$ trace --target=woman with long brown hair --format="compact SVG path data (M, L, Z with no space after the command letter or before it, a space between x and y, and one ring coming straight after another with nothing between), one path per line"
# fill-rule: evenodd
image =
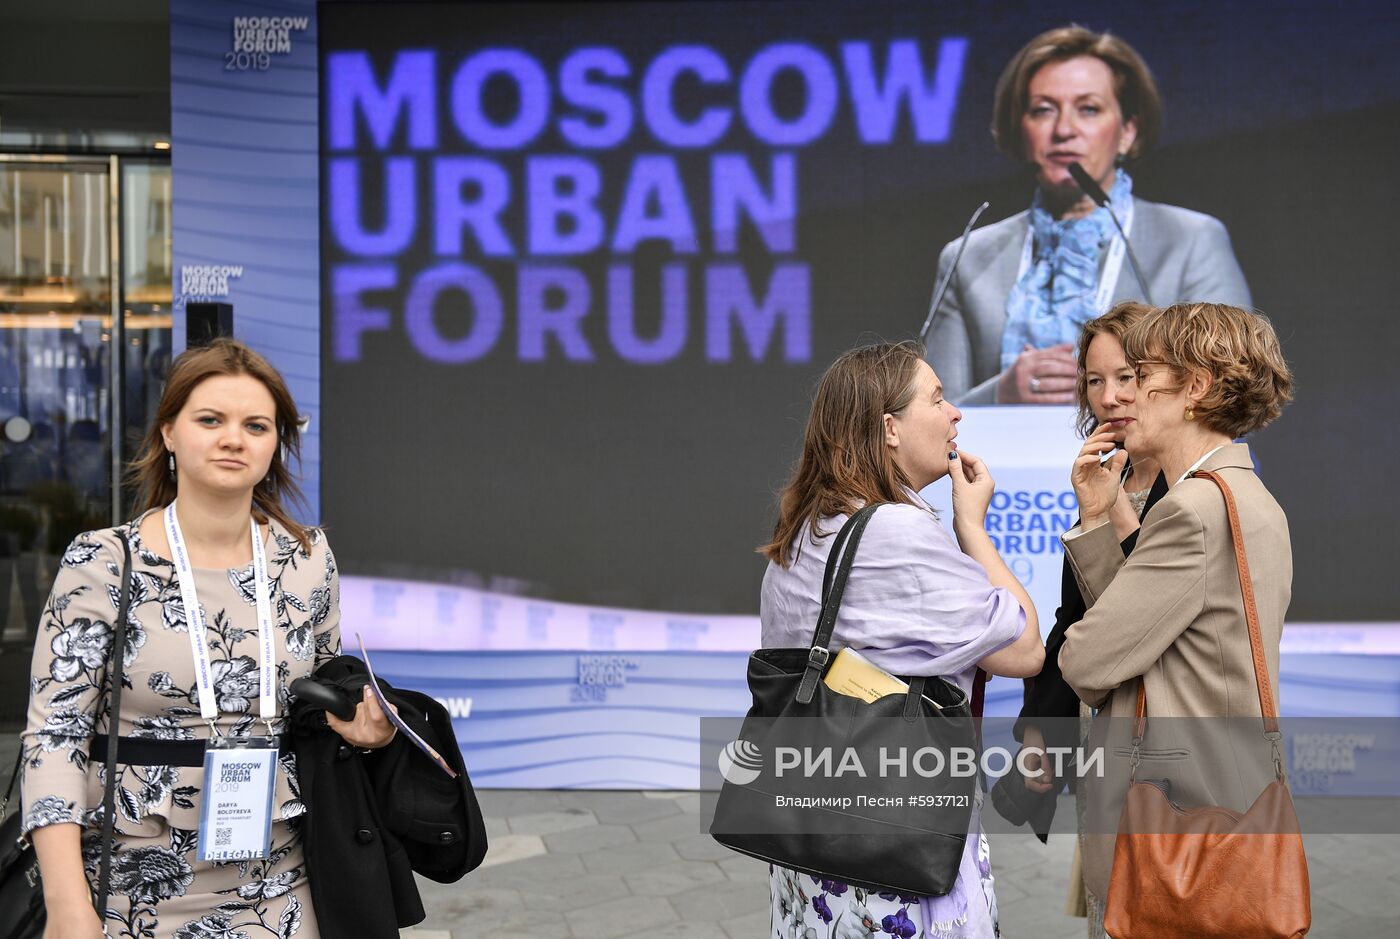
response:
M286 725L288 684L340 652L337 568L323 533L294 522L284 503L300 496L287 462L299 453L298 411L283 379L264 358L239 342L221 339L176 358L131 479L141 492L142 513L126 525L82 534L67 549L44 612L33 660L28 724L23 736L23 830L32 840L40 863L47 914L46 939L90 939L104 935L193 939L254 933L313 939L318 933L301 846L295 757L277 742ZM235 826L211 831L206 817L212 780L205 776L213 754L253 753L237 747L264 736L261 767L272 789L269 818L256 819L253 850L231 851L243 836ZM124 540L131 549L130 592L120 709L110 896L99 918L90 889L102 850L102 800L110 709L108 665L123 582ZM368 694L351 722L327 721L348 742L362 748L383 747L394 729Z
M971 694L977 670L1020 678L1038 673L1044 657L1036 615L1026 591L1003 562L983 525L995 485L984 463L955 444L961 412L944 398L941 383L916 343L882 344L847 351L828 368L816 391L799 462L782 498L773 540L761 550L769 560L759 603L764 647L808 646L822 603L825 566L834 535L847 517L867 504L883 504L871 517L854 559L829 651L848 646L896 676L942 676ZM944 936L953 939L989 939L996 934L996 910L987 844L975 809L954 889L940 898L871 893L847 884L817 879L775 866L769 872L774 937L825 935L839 919L842 935ZM917 493L947 475L952 478L954 540Z

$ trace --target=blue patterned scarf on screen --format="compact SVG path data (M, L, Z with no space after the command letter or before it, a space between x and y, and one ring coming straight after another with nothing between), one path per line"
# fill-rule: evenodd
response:
M1098 316L1097 299L1100 254L1117 232L1107 209L1098 206L1085 217L1055 220L1046 209L1038 188L1029 215L1034 238L1032 262L1011 290L1007 302L1007 318L1001 346L1001 369L1010 368L1026 346L1039 349L1063 343L1076 344L1083 323ZM1119 168L1109 197L1121 221L1132 205L1132 181L1127 173Z

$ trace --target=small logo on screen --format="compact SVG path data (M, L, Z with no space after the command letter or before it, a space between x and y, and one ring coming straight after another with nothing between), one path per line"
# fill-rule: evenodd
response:
M741 739L730 743L719 754L718 765L724 780L736 785L746 785L754 781L762 772L762 752L756 745Z

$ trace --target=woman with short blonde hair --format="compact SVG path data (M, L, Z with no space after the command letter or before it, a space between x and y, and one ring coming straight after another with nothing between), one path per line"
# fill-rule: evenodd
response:
M1267 680L1277 690L1280 639L1291 594L1292 560L1287 517L1256 473L1250 447L1233 439L1257 432L1277 418L1292 395L1292 376L1267 317L1221 303L1178 304L1149 314L1123 334L1123 347L1136 379L1125 395L1127 425L1102 428L1089 437L1071 472L1082 522L1064 537L1067 556L1089 609L1067 632L1058 659L1064 679L1122 735L1135 717L1139 688L1145 689L1148 723L1136 779L1171 779L1171 800L1183 806L1215 805L1243 812L1275 776L1269 750L1257 733L1242 745L1222 733L1198 733L1223 722L1157 721L1153 718L1238 718L1261 719L1262 707L1226 502L1211 473L1232 490L1253 588ZM1116 825L1130 775L1126 761L1110 755L1103 777L1090 776L1088 819L1095 833L1084 838L1084 875L1087 888L1098 900L1107 901ZM1144 519L1132 554L1125 559L1110 521L1126 453L1102 461L1102 454L1115 446L1159 464L1169 491Z

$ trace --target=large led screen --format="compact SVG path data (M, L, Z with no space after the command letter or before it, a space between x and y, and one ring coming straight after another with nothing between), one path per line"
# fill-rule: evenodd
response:
M1400 123L1396 17L1372 4L668 2L664 3L322 4L319 13L322 221L322 502L346 573L474 586L490 593L605 608L714 616L754 614L777 494L796 456L814 381L838 353L864 340L915 336L928 310L939 252L983 199L992 205L982 224L1025 210L1033 193L1030 173L997 152L989 132L994 86L1005 61L1033 34L1072 21L1121 34L1152 65L1166 105L1162 144L1131 168L1136 196L1204 212L1223 221L1257 306L1273 318L1297 375L1297 400L1252 443L1262 474L1291 519L1295 566L1292 620L1400 620L1390 562L1395 512L1386 508L1399 445L1388 423L1400 404L1391 354L1400 337L1394 227ZM1074 517L1066 475L1077 446L1066 408L966 409L962 426L1005 460L1036 468L1038 482L1008 466L1012 489L998 506L1006 525L1041 525L1003 550L1028 571L1060 565L1056 526Z

